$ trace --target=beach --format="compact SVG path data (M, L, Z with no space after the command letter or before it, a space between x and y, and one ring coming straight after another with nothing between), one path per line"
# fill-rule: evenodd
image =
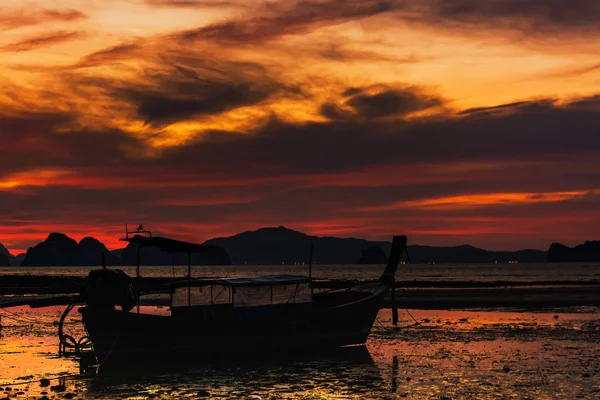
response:
M398 272L396 293L399 321L397 326L392 325L389 295L376 320L365 348L358 352L310 355L292 358L274 357L243 361L224 359L209 363L199 360L179 365L147 364L94 377L80 374L86 369L76 358L58 358L57 326L64 305L32 309L25 305L0 311L2 326L0 333L0 397L38 399L42 398L139 399L197 398L250 399L507 399L594 399L600 397L600 297L597 279L600 266L595 265L555 268L555 273L544 275L544 265L523 266L494 266L494 272L482 266L412 266ZM47 296L61 292L53 284L39 286L41 281L79 285L89 268L46 269L43 275L39 270L0 272L3 291L2 301L27 300L38 296L26 288L36 287ZM362 276L369 278L381 273L381 266L336 266L316 270L318 279L336 284ZM85 335L79 313L72 311L65 324L65 332L76 339ZM194 274L207 277L222 271L231 276L245 272L231 267L223 270L198 267ZM168 301L155 299L142 306L160 313L168 312ZM156 279L173 279L169 269L147 268L147 274ZM252 267L244 273L262 274L281 271L282 267ZM41 386L41 379L49 379L49 386Z
M218 365L195 364L177 367L147 365L113 375L93 378L80 375L80 366L75 358L57 358L58 342L55 323L60 315L61 308L53 307L34 310L23 307L14 309L10 319L3 313L0 347L0 386L6 396L13 398L34 398L49 397L107 399L146 399L196 397L243 399L395 399L404 398L421 399L504 398L554 399L597 398L600 394L600 316L598 308L571 310L567 313L491 311L401 310L397 329L391 325L391 310L382 308L366 346L366 353L329 355L325 354L294 359L269 359L239 363L232 360L220 360ZM76 312L64 329L76 337L83 334ZM42 378L49 378L50 386L40 386Z

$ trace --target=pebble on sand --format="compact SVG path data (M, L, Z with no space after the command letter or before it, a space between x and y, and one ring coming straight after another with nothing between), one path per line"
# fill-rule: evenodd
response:
M50 380L46 378L42 378L40 381L40 386L45 387L50 385Z
M200 397L208 397L210 396L210 392L206 390L200 390L199 392L198 390L197 396Z

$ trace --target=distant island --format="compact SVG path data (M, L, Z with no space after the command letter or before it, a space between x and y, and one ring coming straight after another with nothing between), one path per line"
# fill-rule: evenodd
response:
M559 243L552 243L548 252L547 262L600 262L600 241L586 241L585 243L571 248Z
M267 227L230 236L208 240L203 244L218 247L209 253L193 255L192 265L281 265L308 264L310 256L310 247L313 246L313 260L315 264L383 264L390 250L391 242L383 241L372 241L354 238L321 237L309 235L280 226L281 227ZM110 266L123 265L136 265L137 245L130 243L123 249L108 250L104 244L92 237L87 237L78 242L62 233L51 233L44 241L28 249L27 253L16 256L11 255L5 247L0 244L0 266L12 265L17 266L101 266L103 253L106 264ZM490 251L467 245L442 247L414 245L409 245L408 250L411 263L472 263L543 262L550 259L548 252L540 250L498 251ZM187 265L187 255L175 255L152 248L148 248L141 252L141 264L146 265Z

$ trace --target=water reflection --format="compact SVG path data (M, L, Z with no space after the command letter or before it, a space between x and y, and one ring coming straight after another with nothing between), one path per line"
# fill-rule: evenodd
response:
M102 372L101 376L88 382L87 393L89 397L115 398L140 397L181 397L201 395L229 398L355 398L381 398L390 390L365 345L307 356L261 358L257 359L222 359L199 365L199 361L190 359L167 364L157 360L151 363L143 363L114 365Z

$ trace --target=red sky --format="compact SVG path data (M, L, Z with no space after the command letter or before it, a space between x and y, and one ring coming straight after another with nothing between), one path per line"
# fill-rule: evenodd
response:
M600 237L600 70L596 45L600 31L600 4L595 0L439 0L407 1L322 0L269 2L259 1L145 0L112 1L62 0L35 3L0 0L0 242L15 254L44 239L49 232L60 231L78 239L91 234L116 249L125 222L196 241L266 226L284 226L313 234L385 239L401 232L413 243L437 245L471 244L490 249L547 248L554 240L570 245Z

